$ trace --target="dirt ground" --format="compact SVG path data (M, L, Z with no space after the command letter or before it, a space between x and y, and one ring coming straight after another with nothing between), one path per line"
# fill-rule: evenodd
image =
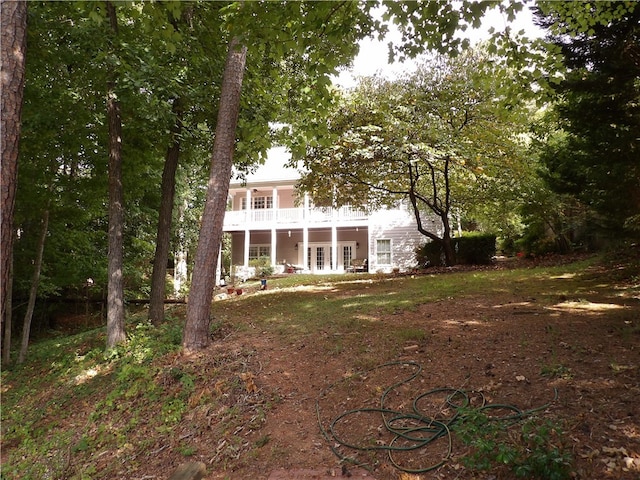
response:
M318 479L340 477L387 479L504 479L516 477L504 467L475 473L461 464L470 447L453 438L449 451L448 434L422 448L406 451L360 450L362 446L370 447L404 443L385 429L382 407L388 423L396 411L413 413L412 407L437 422L446 423L465 394L471 406L505 404L512 408L493 415L509 415L516 411L562 428L562 433L552 429L547 438L552 446L561 446L573 456L572 479L640 479L640 298L599 289L596 281L593 290L574 298L560 296L553 305L518 293L516 288L498 296L452 299L420 305L416 311L401 311L375 319L378 327L369 331L352 333L349 340L329 331L317 343L250 328L226 333L224 340L215 343L203 358L243 358L245 374L241 377L248 395L237 403L249 412L268 401L270 409L260 425L233 434L246 437L245 450L239 444L235 460L229 453L227 439L201 435L191 438L199 453L191 458L206 463L209 479ZM395 346L386 345L384 332L408 328L425 332ZM438 387L462 391L447 399L453 390L426 394ZM365 465L366 471L340 459L349 458ZM327 342L336 341L335 353L327 354Z
M267 308L269 292L251 292L218 303L214 310L221 325L209 350L188 358L176 353L162 357L156 380L167 392L181 388L174 372L186 372L196 381L187 412L171 431L161 434L141 421L122 449L92 454L87 458L69 456L68 472L92 469L97 475L83 478L167 479L180 463L204 462L208 480L230 479L295 480L354 478L385 480L473 479L494 480L517 478L506 466L480 471L463 464L472 449L448 429L459 406L507 405L485 411L495 417L514 415L552 427L543 434L546 448L558 447L572 456L571 479L640 480L640 313L639 274L623 274L623 285L616 284L614 271L593 270L579 291L536 294L515 284L491 295L454 297L425 302L411 308L362 314L357 323L328 323L325 330L298 333L292 329L305 327L291 321L260 323L254 309ZM345 285L312 292L300 286L299 295L309 295L311 306L321 298L349 300L363 294L361 287ZM77 425L89 424L94 405L88 398L72 407L77 411L65 421ZM533 448L541 434L522 433L520 423L507 430L507 438ZM131 422L125 406L113 414L113 422ZM439 436L432 442L420 442L429 436ZM448 274L429 270L428 275ZM510 268L501 264L490 268Z

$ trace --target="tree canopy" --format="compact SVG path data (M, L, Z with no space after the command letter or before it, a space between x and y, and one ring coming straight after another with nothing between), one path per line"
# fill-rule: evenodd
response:
M493 62L475 58L459 31L480 26L489 9L499 9L508 21L529 2L386 2L126 2L117 4L118 38L112 37L105 2L28 2L27 54L20 160L15 212L15 297L22 298L28 293L45 211L49 214L39 287L40 296L67 295L88 287L100 298L107 281L108 139L105 97L109 80L121 107L125 290L127 297L147 293L162 194L159 188L167 148L179 139L180 149L176 175L176 216L187 220L170 232L171 241L194 253L207 175L206 170L214 142L224 64L230 39L237 38L248 50L233 157L236 168L249 170L259 163L274 140L288 144L297 159L304 155L316 171L302 181L320 203L368 201L386 205L402 197L415 200L416 213L429 209L441 219L443 231L452 213L491 217L485 209L505 212L515 196L541 205L537 179L527 184L537 164L522 161L522 98L534 99L551 112L536 151L544 163L543 175L556 191L573 197L597 211L605 228L624 225L628 231L638 228L638 195L638 11L636 2L535 2L539 19L553 36L533 41L509 28L492 32L486 48ZM396 81L370 79L340 100L330 78L354 59L360 38L382 34L394 24L403 40L389 48L392 58L413 57L430 49L458 59L438 58L411 77ZM427 228L424 235L438 242L445 237ZM275 135L272 125L285 122L288 127ZM331 180L332 191L318 181L323 175ZM11 258L3 256L3 279Z
M353 204L371 208L390 205L399 200L408 200L418 221L418 228L429 240L443 243L449 264L456 262L450 247L451 216L455 213L469 211L478 203L498 202L515 195L521 190L514 179L522 178L524 148L519 136L526 127L521 107L512 99L506 97L499 86L505 72L493 62L485 50L469 50L455 58L441 56L423 63L415 73L399 80L391 81L373 77L364 79L360 85L345 95L332 113L328 124L331 135L328 145L310 148L304 159L305 173L300 182L300 188L311 193L315 203L335 205ZM429 222L427 213L439 218L436 226Z
M573 7L560 5L547 9L541 8L538 14L539 22L554 33L549 37L561 50L567 70L564 78L554 89L558 99L551 113L547 130L541 137L541 157L545 168L543 174L551 187L559 193L570 194L591 208L598 216L595 223L615 233L638 231L640 227L640 10L622 2L596 2L590 7L594 17L603 20L589 23L565 15L565 9L571 11ZM580 33L568 38L565 32L580 27Z

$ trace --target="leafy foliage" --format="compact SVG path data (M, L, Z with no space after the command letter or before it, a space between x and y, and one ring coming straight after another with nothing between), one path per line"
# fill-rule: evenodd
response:
M518 136L525 124L517 99L505 96L499 80L503 73L484 51L468 51L455 59L438 58L424 63L416 73L402 80L389 81L374 77L363 79L357 88L345 95L333 111L328 122L331 134L324 145L308 149L303 161L306 171L299 184L302 190L309 192L317 205L335 205L352 204L369 208L391 205L400 200L407 200L418 219L418 230L431 240L443 244L448 264L454 261L450 246L450 216L455 210L472 212L477 204L497 204L518 195L521 190L518 180L525 180L526 165L522 160L524 148ZM430 213L438 218L438 223L431 227L428 221Z
M555 133L546 138L541 157L545 167L544 177L554 191L571 195L590 207L597 215L591 220L612 232L632 231L635 217L640 213L639 181L640 173L638 158L640 131L640 109L637 104L640 97L640 58L637 46L640 34L640 10L631 2L596 2L588 5L588 11L576 17L575 5L560 3L542 4L539 13L539 21L554 33L550 38L561 50L568 71L565 77L555 88L558 100L550 117ZM578 32L568 37L566 32Z
M465 264L490 264L496 253L496 236L492 234L472 232L463 234L461 237L456 237L452 239L453 248L456 255L456 263ZM444 253L441 245L437 243L432 242L425 244L417 249L416 256L418 265L423 266L438 266L443 265Z
M471 447L471 453L462 458L462 463L468 468L481 471L491 470L502 466L514 474L516 478L533 478L549 480L561 480L571 478L571 466L572 458L562 444L563 432L559 425L548 420L542 421L535 417L528 418L521 423L507 422L490 417L480 410L469 410L462 414L459 421L454 424L454 434Z

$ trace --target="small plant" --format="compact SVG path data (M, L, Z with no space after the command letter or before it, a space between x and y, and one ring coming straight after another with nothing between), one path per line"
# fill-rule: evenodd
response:
M184 456L186 457L193 456L197 451L198 450L194 447L189 445L183 444L181 444L178 448L179 453Z
M571 369L561 364L554 363L549 365L542 365L540 373L541 375L552 379L569 379L573 377Z
M268 434L262 436L255 441L255 445L257 448L261 448L270 442L270 435Z
M563 480L571 478L571 455L565 452L560 440L563 436L559 426L550 421L541 422L537 417L531 417L523 422L505 421L489 417L479 409L461 411L462 415L451 431L471 448L471 453L462 459L462 463L469 469L483 471L501 467L506 468L518 478L532 478L548 480ZM519 433L516 427L520 427Z

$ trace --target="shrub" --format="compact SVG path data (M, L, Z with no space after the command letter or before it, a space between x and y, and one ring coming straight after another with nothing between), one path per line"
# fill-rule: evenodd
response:
M266 256L262 256L257 259L250 260L249 266L255 268L255 277L266 277L274 274L274 268L271 264L271 260L270 257Z
M482 233L470 233L454 239L454 248L456 252L456 259L458 263L467 264L487 264L491 263L493 258L496 254L496 236L492 234Z
M461 264L489 264L496 253L496 236L492 234L482 233L467 233L460 237L451 238L453 248L456 256L456 263ZM440 266L445 265L445 260L444 251L440 243L433 242L429 242L416 249L416 258L419 266Z

